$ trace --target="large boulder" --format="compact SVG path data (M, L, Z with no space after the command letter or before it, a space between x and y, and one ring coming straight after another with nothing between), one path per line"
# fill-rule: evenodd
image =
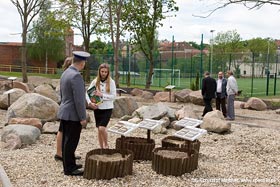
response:
M189 94L193 91L189 89L182 89L184 90L177 91L175 94L175 99L181 102L187 103L185 102L190 102L190 99Z
M3 141L7 139L7 136L9 136L9 134L17 134L20 138L22 143L25 144L32 144L36 142L36 141L39 137L41 133L39 129L35 127L26 125L22 125L18 124L20 125L10 125L3 128L3 131L1 137L1 141Z
M143 94L143 90L142 90L138 88L135 88L129 93L133 96L141 96Z
M174 92L171 92L171 101L170 98L170 92L157 92L153 97L155 102L165 102L174 101Z
M189 93L190 100L193 104L198 105L204 106L203 97L201 94L201 90L197 90L199 91L193 91Z
M158 120L166 116L172 121L175 119L175 110L167 106L160 102L150 106L143 106L137 109L133 114L133 116L137 116L141 118L142 119L153 119Z
M175 114L176 119L178 120L182 119L186 117L191 118L198 119L198 118L197 114L193 111L193 104L189 104L191 105L187 105L176 111Z
M10 94L10 105L12 104L19 98L26 93L24 90L18 88L14 88L10 90L3 93L5 94L1 95L0 96L0 108L3 109L7 110L9 106L8 102L8 98Z
M16 81L14 81L13 84L13 88L18 88L23 90L27 93L31 91L30 90L27 84L22 82Z
M28 78L28 82L34 86L35 87L36 87L42 84L52 84L52 79L40 76L29 76Z
M52 79L51 85L56 91L56 88L60 86L60 79Z
M200 126L200 128L204 129L208 131L217 133L221 133L229 131L231 127L231 123L228 122L224 120L220 119L216 117L209 117L207 118L203 118L203 122Z
M221 111L217 110L213 110L213 111L206 113L203 119L210 118L215 118L224 119L223 113Z
M19 149L22 145L21 139L20 139L19 135L18 135L14 133L12 133L8 134L8 135L4 137L2 141L5 142L4 148L5 147L7 149L12 150Z
M153 95L154 97L153 93L152 93L148 91L143 91L143 95L142 93L141 98L145 99L149 99L147 100L152 99L153 99Z
M114 107L112 115L112 117L119 118L120 118L126 115L132 115L132 114L138 107L138 105L135 99L131 97L120 96L122 97L117 97L115 101L114 102Z
M56 122L46 122L43 126L43 133L48 134L56 134L58 132L60 124L57 120Z
M37 86L34 90L34 92L47 97L53 100L57 103L61 102L60 101L60 98L56 91L48 84L44 84Z
M42 124L40 120L41 119L35 118L12 118L8 121L8 125L20 124L29 125L36 127L40 130L42 130L43 125Z
M267 105L260 99L255 97L252 97L245 103L244 108L246 109L250 109L259 111L263 111L267 109Z
M57 119L57 114L59 107L59 106L56 102L51 99L36 93L26 93L10 106L7 112L7 121L11 118L21 117L22 118L38 118L42 121L52 121Z
M8 78L9 77L1 76L0 74L0 94L1 94L6 91L13 88L11 86L11 81L7 80Z
M240 101L234 101L234 108L239 109L244 109L245 103L246 102Z

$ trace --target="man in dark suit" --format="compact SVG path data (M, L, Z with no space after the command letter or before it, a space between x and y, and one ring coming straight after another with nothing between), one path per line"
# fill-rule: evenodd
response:
M86 125L86 105L84 81L79 71L80 71L84 68L86 60L90 55L89 53L80 51L73 51L74 57L72 65L64 71L61 77L60 82L61 102L58 113L58 117L60 120L60 124L62 128L63 135L62 140L62 151L64 174L67 175L83 175L83 170L80 169L81 165L76 165L75 155L75 151L77 147L79 142L82 125Z
M211 103L212 99L215 98L216 86L216 80L210 77L210 73L209 72L205 72L204 75L205 78L202 81L202 94L205 106L202 116L203 117L207 112L212 111L213 111Z
M217 83L216 98L216 109L218 110L222 109L223 116L226 118L227 117L226 104L226 99L227 95L226 91L227 81L224 77L224 76L223 72L219 72L218 75Z

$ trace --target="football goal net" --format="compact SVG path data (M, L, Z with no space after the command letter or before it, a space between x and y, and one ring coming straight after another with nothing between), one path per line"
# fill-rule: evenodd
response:
M152 77L152 84L155 84L155 80L157 80L161 82L159 83L166 84L175 85L179 87L180 85L180 69L164 69L154 68L154 73Z

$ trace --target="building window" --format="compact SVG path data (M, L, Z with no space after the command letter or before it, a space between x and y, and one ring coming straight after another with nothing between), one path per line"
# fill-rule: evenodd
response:
M246 75L246 70L245 71L244 69L243 74Z

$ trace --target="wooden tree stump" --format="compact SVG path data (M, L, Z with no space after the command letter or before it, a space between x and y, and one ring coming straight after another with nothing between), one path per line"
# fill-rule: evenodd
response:
M191 141L187 140L174 136L168 136L163 139L162 140L162 147L175 147L188 149L190 145L190 147L191 149L196 150L199 154L200 144L201 144L199 140L197 140Z
M152 169L158 173L158 174L167 175L179 176L185 173L189 173L196 169L197 169L198 163L198 153L196 150L192 150L190 155L189 153L188 155L188 149L182 148L170 148L159 147L161 148L156 148L153 150Z
M152 152L155 147L155 141L152 139L149 140L144 138L136 137L124 137L123 140L123 145L122 145L121 141L121 138L117 138L116 141L116 149L121 149L122 146L124 146L122 148L125 149L131 150L134 154L134 160L152 160Z
M133 152L129 150L104 149L95 149L87 153L86 157L84 174L83 177L87 179L110 179L118 177L123 177L127 175L131 175L132 174L133 162Z

